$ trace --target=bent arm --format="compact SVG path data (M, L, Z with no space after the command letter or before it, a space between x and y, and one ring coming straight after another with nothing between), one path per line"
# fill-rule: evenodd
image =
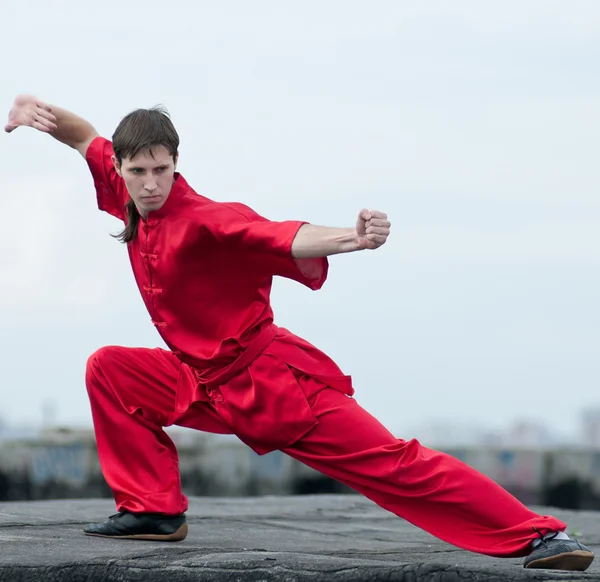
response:
M385 243L390 233L391 224L385 213L375 210L362 209L359 213L355 228L337 228L318 226L307 224L302 225L298 231L292 243L291 251L294 258L321 258L336 254L345 253L367 249L377 249Z
M82 118L66 110L59 107L51 106L52 112L56 119L56 128L49 133L57 140L76 150L85 158L88 147L91 143L99 134L91 124Z
M32 95L17 95L9 114L8 121L4 128L8 134L20 127L29 127L51 135L57 140L78 151L86 161L93 176L99 209L105 211L121 220L125 220L125 206L129 199L129 195L123 180L117 174L112 160L114 152L110 141L101 138L93 126L82 118L62 108L48 105Z
M91 124L77 115L59 107L50 106L32 95L21 94L17 96L9 113L9 118L4 130L9 133L20 127L31 127L41 132L51 134L54 138L78 151L85 158L86 152L92 141L99 135Z
M361 249L357 237L356 228L340 228L319 226L308 224L304 224L299 229L292 243L291 251L294 258L320 258L332 255L356 251Z

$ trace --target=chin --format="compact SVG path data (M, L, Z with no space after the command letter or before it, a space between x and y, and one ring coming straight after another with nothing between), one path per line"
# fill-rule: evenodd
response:
M165 201L166 200L163 200L152 203L146 205L145 208L147 212L151 212L159 210L164 205Z

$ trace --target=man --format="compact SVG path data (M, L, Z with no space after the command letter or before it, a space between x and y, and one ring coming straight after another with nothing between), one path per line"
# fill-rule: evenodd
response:
M88 121L27 95L16 97L5 131L25 125L47 133L78 151L86 159L94 180L99 208L124 221L125 227L119 238L126 244L137 285L153 322L169 349L104 347L89 358L86 379L103 475L113 491L118 512L103 523L86 526L85 534L108 537L175 541L185 539L187 499L181 492L176 449L162 428L173 424L216 433L233 433L260 455L276 449L351 487L385 508L457 547L493 556L527 556L524 566L584 571L593 560L593 552L564 533L566 525L554 517L536 515L491 480L452 457L397 438L355 402L351 381L329 357L302 339L274 325L269 297L273 275L287 277L318 290L327 277L328 255L378 248L387 241L391 226L384 212L361 210L354 228L326 228L295 221L271 222L240 203L218 203L196 193L176 170L180 138L166 113L159 109L133 111L122 120L110 141L100 137ZM359 323L367 334L373 327L368 320Z

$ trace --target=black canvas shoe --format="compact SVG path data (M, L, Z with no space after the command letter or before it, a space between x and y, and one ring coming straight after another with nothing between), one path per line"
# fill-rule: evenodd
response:
M86 535L113 538L158 541L181 541L187 536L188 530L185 515L170 516L156 513L131 513L127 511L122 511L109 517L106 522L86 525L83 530Z
M540 543L524 561L524 568L553 569L575 571L583 571L587 569L594 559L594 555L591 550L576 540L572 539L555 539L556 534L552 536L541 537Z

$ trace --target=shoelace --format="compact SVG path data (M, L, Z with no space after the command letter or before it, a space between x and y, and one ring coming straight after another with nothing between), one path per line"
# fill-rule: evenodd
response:
M555 532L551 535L547 535L549 534L544 535L541 531L534 526L532 526L532 528L540 537L540 543L546 546L548 542L554 539L558 536L558 532Z
M120 517L126 513L125 511L121 511L117 513L109 516L108 520L118 517Z

